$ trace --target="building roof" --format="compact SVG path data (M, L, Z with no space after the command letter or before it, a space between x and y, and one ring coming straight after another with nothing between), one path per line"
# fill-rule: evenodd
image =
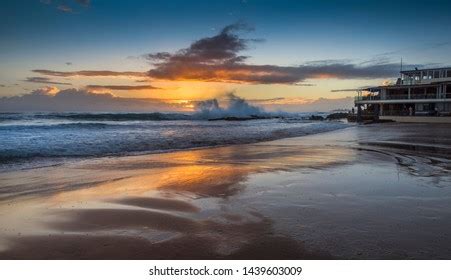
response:
M412 88L431 87L433 87L443 83L444 82L432 82L427 84L422 84L404 85L389 85L377 86L359 89L359 90L364 91L374 91L379 90L384 88L387 89L393 89Z
M447 67L433 68L431 68L416 69L410 70L400 71L400 73L405 74L412 74L417 73L422 71L426 71L441 70L445 70L450 69L451 71L451 66Z

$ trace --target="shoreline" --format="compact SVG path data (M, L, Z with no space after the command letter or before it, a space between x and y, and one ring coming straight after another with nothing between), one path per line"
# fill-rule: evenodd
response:
M448 258L451 254L444 244L451 242L451 191L447 187L451 180L451 157L441 150L427 149L423 151L388 145L394 141L413 145L429 141L431 147L449 148L451 140L445 126L429 127L427 138L421 132L421 125L402 124L357 126L311 135L256 143L204 148L167 153L87 160L67 165L0 173L1 192L20 190L15 197L4 197L0 202L0 259L124 259L257 259L261 258L276 259L423 259ZM382 127L384 131L383 137L377 133Z

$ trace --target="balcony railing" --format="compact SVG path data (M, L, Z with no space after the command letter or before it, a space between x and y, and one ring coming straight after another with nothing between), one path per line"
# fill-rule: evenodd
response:
M411 99L435 99L437 98L437 94L435 93L430 93L426 94L411 94L410 100ZM440 96L439 97L440 99Z
M386 97L382 99L380 95L356 96L354 101L369 101L376 100L374 101L381 100L399 100L420 99L451 99L451 93L445 93L437 95L436 93L429 93L425 94L410 94L410 99L408 94L392 94L394 95L389 94L385 96Z
M395 95L387 95L385 99L388 100L398 100L409 99L409 98L408 94L399 94Z
M355 101L360 101L375 100L380 100L380 96L376 95L378 96L357 96L355 97Z

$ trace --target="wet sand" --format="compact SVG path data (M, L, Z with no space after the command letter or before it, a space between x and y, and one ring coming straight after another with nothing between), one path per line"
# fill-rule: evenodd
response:
M389 123L350 127L346 129L309 136L245 145L238 145L149 155L94 159L70 162L62 165L31 169L0 172L0 259L451 259L451 131L447 125L406 124Z

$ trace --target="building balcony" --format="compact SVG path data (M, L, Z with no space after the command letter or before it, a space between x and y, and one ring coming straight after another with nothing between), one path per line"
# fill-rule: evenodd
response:
M389 94L384 97L378 95L356 96L355 99L356 102L367 101L381 101L385 100L389 101L402 100L437 100L450 99L451 102L451 93L445 93L437 95L436 93L428 93L426 94L410 94L410 96L407 94L392 94L394 95Z
M368 95L370 96L355 96L355 101L368 101L377 100L381 100L379 95L378 97L378 95L374 96Z

